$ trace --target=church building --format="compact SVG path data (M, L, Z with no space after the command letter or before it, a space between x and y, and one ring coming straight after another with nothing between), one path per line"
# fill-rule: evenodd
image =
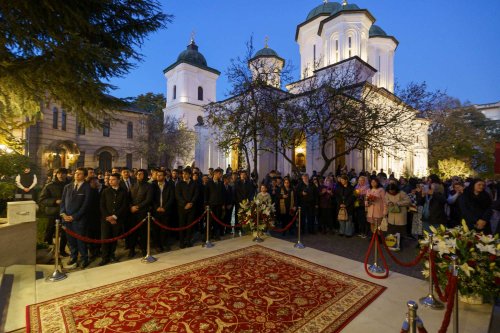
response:
M395 37L387 33L379 26L374 24L376 20L370 11L359 7L344 0L342 3L325 1L313 9L305 16L305 20L297 25L295 37L300 53L300 80L286 86L286 92L293 95L298 93L298 88L303 82L321 75L326 69L347 64L355 64L363 70L358 83L365 83L375 87L387 98L398 99L394 94L394 57L399 42ZM185 125L197 133L197 140L191 158L186 161L177 161L179 165L195 165L206 171L210 167L225 167L230 164L233 169L242 167L241 160L234 151L227 153L220 151L217 146L217 135L214 130L205 125L203 120L204 114L203 106L216 100L216 82L221 72L208 66L207 62L192 37L191 44L178 56L177 61L163 71L167 80L167 104L164 113L182 120ZM337 165L345 166L349 169L353 168L358 172L362 170L369 171L384 169L387 174L393 173L397 176L408 175L423 176L427 174L428 162L428 120L416 116L412 121L411 127L414 131L414 144L405 150L392 150L380 151L369 149L353 151L335 161L327 172L335 172ZM322 169L323 162L317 140L309 137L305 142L293 150L296 165L308 173ZM285 160L267 152L259 154L258 175L265 175L268 171L276 168L284 174L291 174L291 165ZM283 58L274 50L268 47L266 42L266 46L255 54L254 58L267 59L276 63L284 62ZM340 147L334 142L331 146L332 154Z

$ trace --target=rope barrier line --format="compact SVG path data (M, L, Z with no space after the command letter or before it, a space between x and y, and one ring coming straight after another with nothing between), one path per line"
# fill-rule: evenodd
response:
M88 243L101 244L107 243L111 243L124 238L128 236L134 232L142 226L147 220L147 218L146 218L141 221L135 226L128 231L123 234L113 238L107 239L103 239L99 240L90 238L76 233L72 231L65 226L63 226L63 228L68 235L75 238Z
M192 227L196 224L200 222L206 214L206 210L200 217L195 220L190 224L186 226L182 227L174 228L176 227L169 227L162 224L153 217L152 218L153 222L158 226L163 229L171 231L183 231L188 229Z
M365 256L364 266L365 270L365 271L370 277L378 279L384 279L388 277L389 273L388 265L382 252L382 250L378 237L376 236L380 234L378 230L377 232L373 233L368 250ZM376 247L377 246L385 271L384 275L379 276L371 273L368 269L368 262L374 243Z
M270 230L280 233L286 231L290 229L293 224L297 219L298 217L298 213L295 214L295 215L289 223L283 228L279 228L271 227Z
M401 261L394 255L385 242L383 242L383 245L385 249L388 253L391 259L396 263L401 266L406 267L411 267L416 265L422 260L425 255L428 248L427 246L421 250L419 254L413 261L406 263Z
M451 315L453 310L454 304L454 298L457 291L458 283L458 277L456 276L451 276L448 283L450 285L447 304L445 315L441 326L438 332L439 333L446 333L451 319Z
M217 217L213 212L211 209L210 214L210 216L219 224L227 228L238 228L244 225L244 223L240 223L233 226L234 225L229 225L223 222L219 219Z

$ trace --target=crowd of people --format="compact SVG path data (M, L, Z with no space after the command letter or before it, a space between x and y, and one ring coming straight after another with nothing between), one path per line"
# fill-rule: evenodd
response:
M179 169L160 168L151 170L120 168L98 173L92 168L78 168L73 173L63 168L53 171L43 188L38 203L48 219L44 240L49 244L53 243L56 219L60 219L69 231L95 239L107 239L116 237L137 226L150 214L159 224L171 227L186 227L201 216L207 205L216 217L226 225L238 225L238 212L241 201L254 199L258 195L269 197L275 207L275 220L278 227L286 227L301 208L301 229L303 233L335 234L344 237L369 237L380 224L387 224L387 233L401 235L400 239L419 238L430 225L458 226L464 219L469 227L488 233L498 233L500 186L497 182L479 179L462 179L458 177L442 181L435 174L422 179L388 176L383 171L368 173L338 168L336 172L323 177L315 172L294 177L283 176L276 170L271 171L258 184L255 175L243 170L233 171L229 165L226 170L210 168L205 174L196 167ZM92 260L101 257L100 266L117 260L115 254L117 243L87 243L62 232L60 242L61 255L70 257L68 265L87 267ZM158 252L169 251L173 239L177 239L180 248L193 246L193 232L203 233L203 223L198 223L194 227L172 233L152 223L152 244ZM146 256L147 226L143 224L127 237L125 244L130 258L135 257L137 248ZM236 229L211 222L210 238L217 240ZM297 232L297 222L282 234ZM65 251L67 244L71 253ZM398 250L404 242L398 243Z

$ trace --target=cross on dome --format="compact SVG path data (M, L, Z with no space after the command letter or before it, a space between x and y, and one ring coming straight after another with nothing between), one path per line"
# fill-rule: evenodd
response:
M268 48L268 44L269 38L267 35L265 38L265 46L263 47Z
M191 37L190 42L192 44L194 44L195 40L195 33L194 29L191 33Z
M343 0L342 4L343 6L347 6L348 4L347 0Z

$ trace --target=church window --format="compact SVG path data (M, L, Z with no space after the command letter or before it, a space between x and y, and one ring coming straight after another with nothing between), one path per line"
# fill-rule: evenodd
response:
M202 101L203 99L203 89L200 85L198 88L198 100Z
M339 60L339 41L337 38L335 41L335 62L338 62Z
M133 137L133 124L132 122L128 122L127 125L127 137L128 139L132 139Z
M53 109L53 129L57 129L58 127L58 110L55 106Z
M348 56L351 57L352 55L352 37L348 37Z
M314 66L316 66L316 45L313 45L313 56Z
M62 116L61 121L61 129L64 131L66 131L66 127L67 115L65 111L62 111L61 118Z
M127 168L132 169L133 155L131 153L127 153L129 154L126 154L126 164Z
M173 98L175 101L176 97L176 87L174 84L173 91Z
M85 125L83 124L77 119L76 123L77 129L77 134L80 135L85 135Z
M108 120L104 120L103 125L103 136L108 137L110 136L110 121Z

